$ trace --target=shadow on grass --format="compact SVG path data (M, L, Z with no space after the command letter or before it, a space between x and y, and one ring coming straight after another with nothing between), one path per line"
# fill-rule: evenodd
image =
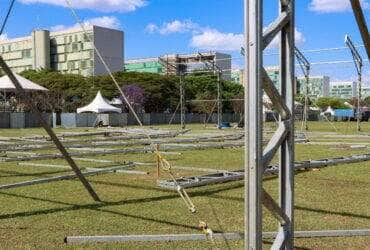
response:
M310 248L302 247L298 246L294 246L294 249L297 250L310 250ZM271 241L263 240L263 244L270 245L272 246L273 242Z
M358 218L363 219L369 219L370 221L370 215L365 215L357 214L346 212L337 212L328 210L312 208L305 207L299 206L295 206L295 209L300 210L302 210L312 212L327 214L331 214L343 216L350 217Z
M312 208L305 207L294 205L295 209L300 210L302 210L312 212L327 214L332 214L349 217L364 219L370 219L370 215L365 215L357 214L346 212L338 212L327 210ZM221 199L234 201L239 202L244 202L244 200L243 198L235 197L220 195L216 193L208 195L211 197Z
M68 206L66 207L52 208L48 209L24 212L20 212L8 214L0 214L0 220L39 215L43 215L61 212L74 211L83 209L87 209L96 211L100 212L104 212L127 217L149 221L168 225L181 227L191 229L198 229L198 226L193 226L182 224L167 220L161 220L144 216L136 215L115 211L110 210L105 207L151 202L175 199L180 199L177 193L173 192L169 195L135 199L117 201L109 202L109 201L100 203L88 204L82 205L58 201L42 198L10 193L0 192L0 194L8 196L26 199L30 199L36 201L48 202L54 204ZM236 184L226 187L219 187L212 190L206 190L202 191L192 192L191 196L194 197L200 196L204 196L212 194L237 188L240 188L244 184ZM216 233L222 231L214 231Z
M9 175L1 175L0 178L19 177L42 177L46 175L58 174L62 173L71 172L71 170L67 169L63 170L53 171L48 171L36 173L22 173L18 171L10 170L0 170L0 173L7 174Z

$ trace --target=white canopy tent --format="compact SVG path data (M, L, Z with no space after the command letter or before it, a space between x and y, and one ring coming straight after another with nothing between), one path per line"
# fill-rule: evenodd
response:
M322 116L327 115L329 115L334 116L335 112L333 111L335 110L330 107L332 106L328 106L327 110L321 113Z
M25 91L31 92L36 91L47 91L49 90L45 88L21 76L15 73L14 74L15 76ZM1 77L0 80L0 91L5 92L16 92L16 88L12 82L6 74L5 76Z
M77 109L77 113L91 112L96 113L107 113L111 112L116 113L122 113L122 110L119 108L113 106L108 103L107 102L103 97L101 94L101 92L99 91L96 96L94 100L89 104L88 105Z

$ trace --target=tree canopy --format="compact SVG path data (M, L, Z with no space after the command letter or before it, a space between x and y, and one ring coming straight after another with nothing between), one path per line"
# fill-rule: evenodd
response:
M91 77L85 77L80 75L68 74L62 74L58 72L50 70L29 70L22 73L21 75L36 83L41 85L49 89L51 93L61 95L64 100L62 108L64 112L75 112L76 108L87 104L95 97L96 92L100 90L105 98L110 99L121 96L120 95L114 84L113 80L107 75ZM116 72L114 75L120 87L124 88L131 85L135 85L144 91L145 96L143 105L145 112L162 112L168 109L174 111L179 101L179 77L175 76L169 76L151 73L125 72ZM217 78L212 75L193 74L185 77L185 90L186 100L211 98L215 99L217 96ZM232 107L231 102L227 100L231 99L243 92L243 87L236 83L229 81L222 81L222 98L226 100L223 106L225 111L231 111ZM187 109L191 111L197 111L193 104L187 103Z

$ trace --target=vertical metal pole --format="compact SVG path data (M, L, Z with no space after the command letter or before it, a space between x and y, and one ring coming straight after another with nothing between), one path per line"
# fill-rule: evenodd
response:
M306 85L305 102L305 115L304 119L306 120L304 120L305 126L305 130L308 130L308 123L309 107L308 101L309 89L309 73L307 73L306 77L305 75ZM306 71L309 72L309 69Z
M160 160L158 154L156 158L157 170L157 180L159 179L160 175ZM160 150L160 146L158 143L156 146L156 150L158 151Z
M290 223L282 224L282 230L286 233L285 240L284 249L294 249L293 238L293 225L294 217L293 219L294 205L294 173L293 169L294 161L294 114L289 118L288 132L287 139L282 144L280 150L280 170L279 174L280 194L280 204L281 208L290 220ZM286 105L290 110L292 115L294 113L294 60L294 0L288 1L280 1L280 11L282 12L289 9L290 21L281 31L280 60L280 73L281 95Z
M182 72L180 74L180 102L181 124L181 128L184 129L186 128L185 115L185 98L184 81L184 76Z
M217 85L218 97L217 95L218 103L218 128L221 128L222 118L222 101L221 84L221 72L219 71L217 75Z
M263 19L262 0L245 0L246 10L246 42L247 54L245 67L247 74L247 81L245 85L248 89L246 95L246 107L245 105L246 115L245 119L246 125L245 129L247 135L246 154L247 158L245 162L245 168L247 176L247 180L246 187L248 187L246 199L247 219L246 244L246 248L251 249L262 249L262 172L263 170L262 161L262 79L261 74L262 68L262 25Z
M358 83L357 92L358 90L357 97L357 131L360 132L361 130L361 107L362 89L362 66L359 66L358 81L357 85Z

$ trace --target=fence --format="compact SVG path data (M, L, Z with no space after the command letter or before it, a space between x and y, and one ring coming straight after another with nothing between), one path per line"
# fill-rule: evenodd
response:
M61 116L57 120L57 114L53 113L53 114L44 113L43 116L48 123L54 127L59 126L68 128L85 127L94 127L100 123L105 126L119 127L131 125L138 125L136 120L133 115L125 113L123 114L103 114L85 113L81 114L71 113L66 113L58 114ZM0 112L0 128L28 128L41 127L37 118L34 113L20 113ZM142 113L144 114L137 114L144 125L153 125L168 124L171 120L173 114L157 113ZM217 114L213 114L211 118L206 114L188 113L185 120L187 124L203 124L207 120L211 123L217 123ZM232 113L224 113L221 119L225 122L240 122L241 116L240 114ZM274 114L273 112L265 112L265 121L275 121ZM180 114L176 114L172 120L172 124L180 124L181 119ZM321 120L318 114L310 114L309 119L311 121Z
M0 128L30 128L39 127L41 126L38 119L36 115L32 113L18 113L2 112L4 113L0 113ZM43 113L43 118L50 124L52 124L52 116L51 114Z
M109 126L117 126L138 125L138 124L135 118L132 114L98 114L88 113L84 114L68 113L61 113L61 124L57 124L66 127L91 127L96 126L100 121L102 125ZM170 122L173 115L172 114L156 113L145 113L141 114L137 114L139 118L144 125L152 125L167 124ZM186 115L186 120L185 120L187 124L196 123L204 123L209 117L204 114L200 114L190 113ZM240 114L235 114L227 113L223 115L223 121L228 122L240 122ZM181 119L180 114L176 114L172 120L172 124L180 124ZM217 114L213 114L209 121L211 123L217 123ZM54 126L56 119L54 114L54 116Z

